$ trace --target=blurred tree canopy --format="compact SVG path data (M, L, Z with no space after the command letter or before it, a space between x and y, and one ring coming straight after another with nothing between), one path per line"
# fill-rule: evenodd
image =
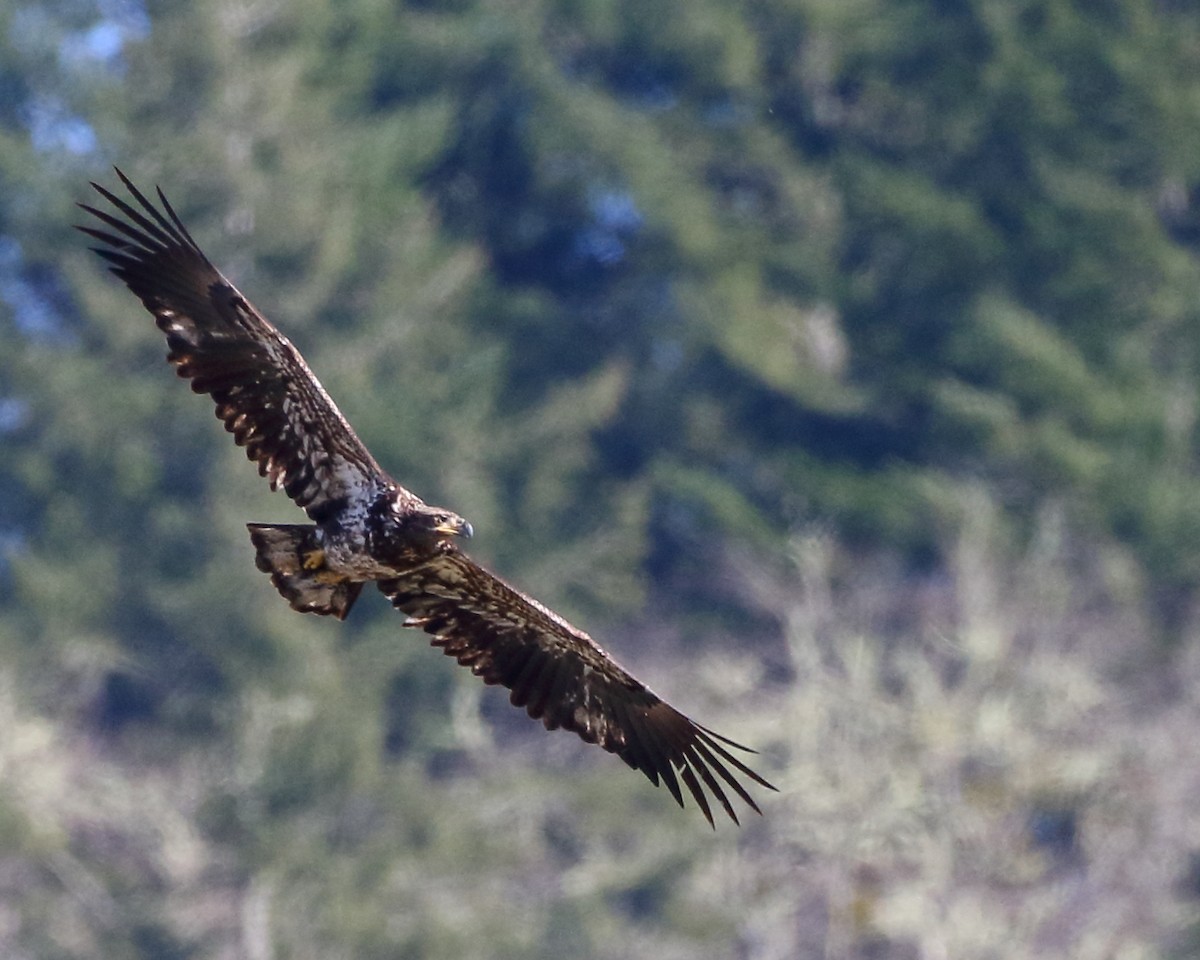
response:
M1061 511L1081 554L1106 557L1097 591L1136 608L1178 647L1190 636L1200 579L1197 404L1200 364L1200 16L1189 4L1148 0L653 0L174 2L170 0L16 0L0 8L0 484L0 705L60 760L91 746L123 768L164 777L133 803L160 832L185 815L168 853L135 832L109 851L105 832L130 809L111 781L56 760L24 786L0 788L0 846L54 867L0 878L30 918L11 942L34 957L419 956L595 955L624 957L613 918L677 917L654 955L687 957L734 936L734 911L700 909L670 879L704 859L664 850L694 825L603 757L576 756L435 657L378 602L339 626L293 615L254 569L243 523L293 517L162 362L161 337L124 289L106 280L71 224L89 178L111 185L110 164L163 189L210 257L295 341L377 458L411 489L472 519L479 559L576 620L666 636L660 653L625 644L665 677L671 653L779 664L776 626L753 592L730 582L731 555L782 563L798 531L821 529L846 551L845 571L887 557L896 587L948 570L982 489L1013 563ZM516 870L500 829L523 840L519 877L597 855L566 813L568 802L626 845L660 837L574 900L548 897L531 930L515 915L491 931L415 905L451 880L384 882L397 862L453 864L471 853L484 871ZM238 954L178 919L210 885L239 892ZM99 806L80 838L69 803L30 823L30 797L61 796L72 775ZM270 902L290 916L272 954L248 946ZM719 718L736 714L717 680L690 691ZM382 887L407 905L391 923Z

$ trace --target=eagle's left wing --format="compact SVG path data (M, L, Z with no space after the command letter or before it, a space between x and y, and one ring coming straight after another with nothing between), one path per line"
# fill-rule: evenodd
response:
M722 785L722 781L756 812L762 812L735 775L735 771L772 791L774 787L729 752L731 748L753 752L687 718L631 675L587 635L533 599L512 588L454 548L399 578L379 582L379 587L397 608L409 615L406 625L422 629L433 636L432 642L487 683L509 687L513 705L522 706L549 729L561 727L614 753L657 785L661 779L681 807L684 800L677 780L682 780L711 825L713 820L705 786L736 824L737 817Z
M160 212L118 168L117 173L141 210L96 183L91 186L115 208L113 213L82 204L78 205L109 228L78 227L105 246L93 248L154 316L168 341L168 359L197 392L212 395L218 416L274 488L280 486L318 522L329 508L387 479L294 346L214 267L189 234L159 189Z

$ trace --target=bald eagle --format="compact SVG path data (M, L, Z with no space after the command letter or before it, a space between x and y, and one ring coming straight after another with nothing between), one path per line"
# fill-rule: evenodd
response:
M274 489L282 487L313 523L285 525L247 524L259 566L294 610L345 619L365 584L372 581L406 618L404 625L426 631L432 643L487 683L509 688L512 702L551 729L564 728L616 755L655 784L663 783L682 808L681 782L711 825L710 793L736 824L737 818L727 790L761 813L737 774L767 789L776 789L731 752L750 750L687 718L629 673L587 634L471 560L459 545L473 534L471 524L450 510L430 505L395 481L373 458L293 345L214 267L191 236L159 188L157 207L117 168L133 204L95 183L91 185L112 209L78 204L102 225L78 227L103 245L92 248L142 302L166 337L169 361L195 392L212 396L218 417Z

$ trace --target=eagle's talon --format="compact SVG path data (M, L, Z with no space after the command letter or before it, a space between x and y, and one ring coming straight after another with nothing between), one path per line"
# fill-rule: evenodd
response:
M319 570L324 566L325 560L324 550L319 548L305 552L301 556L303 569L309 571L314 571Z

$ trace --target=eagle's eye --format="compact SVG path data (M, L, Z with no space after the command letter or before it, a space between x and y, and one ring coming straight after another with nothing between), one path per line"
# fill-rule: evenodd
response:
M469 538L473 535L473 529L470 523L455 514L447 512L440 512L432 515L432 531L445 536L454 536Z

